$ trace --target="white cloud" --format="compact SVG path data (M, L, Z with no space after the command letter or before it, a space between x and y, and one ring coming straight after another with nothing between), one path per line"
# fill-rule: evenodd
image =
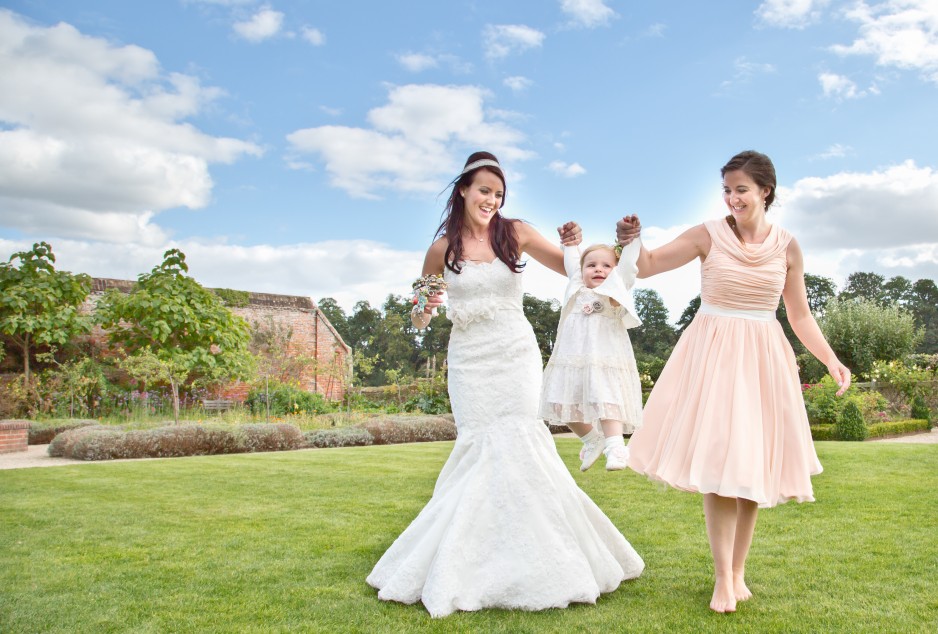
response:
M824 151L812 158L820 159L843 158L853 151L852 146L837 143L830 146Z
M735 59L733 63L734 71L733 79L722 82L721 88L728 88L735 84L749 82L755 75L765 75L774 73L776 69L773 64L767 63L750 62L744 55Z
M102 244L98 242L57 239L48 239L56 256L56 269L100 277L133 280L141 273L148 272L162 261L162 255L168 249L177 248L185 253L190 275L205 287L302 296L317 300L323 297L333 297L349 312L359 300L367 300L375 307L381 307L388 294L407 295L423 261L424 252L394 250L386 244L363 240L330 241L272 246L268 245L244 246L222 242L172 241L146 246L123 244L107 244L108 258L101 258ZM30 249L32 243L0 239L0 255L5 259L14 252Z
M579 163L575 163L569 164L562 161L553 161L548 165L548 169L558 175L568 178L572 178L586 174L586 169L582 167Z
M455 173L468 153L480 147L488 148L504 162L523 160L531 157L533 153L522 148L524 137L519 131L496 119L484 109L485 90L472 86L428 85L397 86L390 89L388 103L367 113L371 128L327 126L297 130L287 137L294 153L320 155L333 185L356 197L376 198L388 193L437 192Z
M829 4L829 0L766 0L756 9L755 13L763 24L776 27L802 29L809 25L817 22L820 18L824 7Z
M201 208L209 202L213 184L208 168L210 163L231 163L246 154L261 155L261 149L252 143L204 134L183 119L198 113L221 95L219 89L201 86L197 77L163 73L153 52L134 46L115 46L99 38L87 37L66 23L47 28L30 25L11 12L0 10L0 129L0 195L3 225L39 232L54 230L65 236L98 236L106 240L156 242L164 239L163 231L151 224L156 212L175 207Z
M524 25L486 25L483 31L484 46L487 58L494 59L505 57L512 53L519 53L534 48L541 47L546 36L540 31Z
M304 26L301 31L301 35L306 41L315 46L321 46L325 44L326 40L325 36L319 29L308 26Z
M414 53L407 53L396 56L398 61L406 70L413 72L421 72L428 69L437 67L438 63L437 59L429 55Z
M851 9L845 12L847 18L860 24L858 37L851 45L835 45L830 48L840 55L867 55L875 57L877 65L920 70L929 81L938 82L938 3L933 0L890 0L879 4L870 5L862 1L856 2Z
M232 27L238 36L253 43L260 42L274 37L282 30L284 14L265 5L247 20L234 23Z
M779 187L779 215L806 247L825 250L848 249L874 250L908 248L938 242L938 172L929 167L918 167L911 160L900 164L869 173L844 172L825 177L811 177L798 180L791 189Z
M571 17L574 24L589 28L606 25L616 16L615 12L605 4L604 0L561 0L561 8L564 13Z
M838 100L853 99L865 96L865 91L858 91L855 82L844 76L826 72L818 75L818 79L822 87L823 93L825 97L834 98Z
M531 79L521 76L510 76L512 77L507 77L503 80L503 84L507 87L516 92L521 92L527 89L533 85L533 81Z

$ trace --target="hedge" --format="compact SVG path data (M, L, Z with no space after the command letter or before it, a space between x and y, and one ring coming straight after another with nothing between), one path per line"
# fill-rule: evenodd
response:
M908 420L893 421L871 424L867 426L868 432L868 438L882 438L895 435L929 431L929 421L920 419L906 419ZM838 440L835 433L835 425L810 425L812 440L819 441Z
M70 421L40 422L30 422L28 433L28 445L36 445L49 444L59 434L65 431L83 427L97 425L97 422L92 420L72 420Z

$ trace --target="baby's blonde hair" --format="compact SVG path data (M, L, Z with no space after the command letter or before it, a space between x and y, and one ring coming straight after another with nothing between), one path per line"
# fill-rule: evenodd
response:
M580 261L581 269L585 261L586 256L591 253L595 251L602 250L606 250L612 253L616 262L618 259L615 250L611 245L599 243L600 244L594 244L588 247L582 252Z

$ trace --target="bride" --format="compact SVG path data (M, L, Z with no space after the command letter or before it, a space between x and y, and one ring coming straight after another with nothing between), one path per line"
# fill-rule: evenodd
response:
M521 257L522 252L563 275L562 251L528 225L500 215L506 192L505 177L495 156L486 152L472 153L453 185L444 217L425 259L422 275L443 275L448 287L448 316L453 323L448 352L449 392L458 432L454 448L438 478L431 500L376 564L366 581L378 590L379 599L411 603L421 601L432 616L443 617L455 611L488 608L539 610L577 602L594 603L601 593L615 590L623 580L639 577L645 565L641 558L606 516L576 484L558 454L549 430L536 416L543 364L533 331L522 310ZM437 295L411 315L416 327L425 329L441 300ZM558 229L564 244L575 245L581 241L579 226L571 222Z

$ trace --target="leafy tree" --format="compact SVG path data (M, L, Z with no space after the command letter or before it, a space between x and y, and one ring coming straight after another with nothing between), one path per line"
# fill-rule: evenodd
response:
M6 263L0 263L0 330L22 351L24 368L24 383L28 393L30 386L30 357L35 347L68 343L73 337L90 330L91 320L78 310L92 289L89 275L57 271L54 266L55 257L51 246L45 242L34 243L30 251L14 253ZM18 266L13 265L18 260Z
M924 332L923 339L918 348L918 352L928 354L938 354L938 287L932 279L919 279L912 286L910 294L909 308L915 318L916 324L923 328Z
M130 356L153 354L158 360L163 380L171 385L175 417L178 422L179 400L179 387L192 379L209 384L233 378L246 378L251 365L248 343L251 336L248 323L224 306L221 299L189 276L184 254L175 248L164 253L164 261L147 274L141 274L129 295L112 289L98 302L96 318L108 332L109 340L123 347Z
M838 296L841 299L863 299L879 303L882 303L884 298L884 291L885 277L879 274L868 272L856 272L849 275L844 288Z
M813 275L805 272L804 278L809 309L816 317L822 314L828 302L836 296L836 286L833 280L827 277Z
M635 289L634 296L638 317L643 321L642 326L630 330L630 337L636 351L667 359L677 340L677 333L668 320L668 312L660 295L654 289Z
M348 317L344 311L332 297L326 297L320 299L317 303L318 307L346 343L351 346L349 342Z
M689 303L682 313L676 324L678 328L678 334L683 334L683 333L693 320L701 304L701 297L698 293Z
M906 278L902 276L896 276L889 279L883 286L883 302L897 304L904 307L908 305L912 298L912 283Z
M914 351L922 336L922 330L916 327L912 314L894 305L882 306L872 299L844 300L839 298L830 301L819 324L827 340L841 361L856 374L867 376L876 360L888 361L901 359Z
M347 321L348 337L345 341L351 347L360 351L364 354L371 354L373 345L372 339L383 318L380 311L372 307L368 301L362 300L355 304L352 314Z
M542 358L542 363L546 364L550 357L556 337L559 324L561 308L560 303L555 300L541 300L525 292L523 296L523 310L526 317L532 326Z

